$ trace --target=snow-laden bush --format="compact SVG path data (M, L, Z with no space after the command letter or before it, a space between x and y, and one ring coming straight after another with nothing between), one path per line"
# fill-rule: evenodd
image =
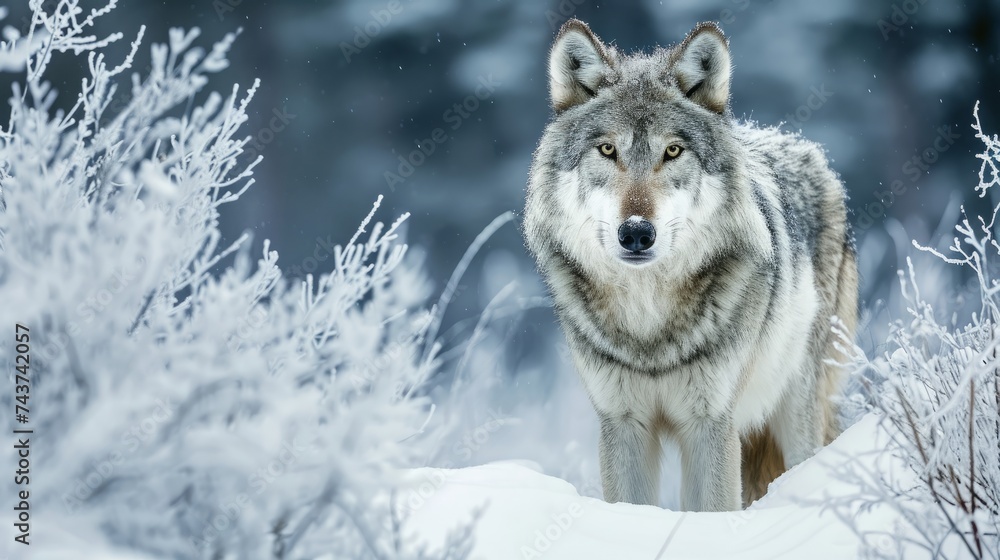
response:
M830 505L848 522L857 511L886 504L899 514L900 524L895 534L862 534L869 557L912 557L920 548L932 558L1000 558L1000 354L1000 278L993 277L1000 251L998 239L1000 205L987 217L968 218L964 210L947 253L912 242L915 248L934 255L948 265L967 268L977 278L981 304L968 323L960 326L954 314L944 309L945 320L919 288L920 276L909 259L907 273L900 273L902 294L908 304L908 317L893 324L887 353L869 362L858 353L873 408L882 415L892 444L885 459L901 468L897 476L851 470L843 474L865 490L862 494ZM974 112L976 137L985 144L976 190L981 198L1000 183L1000 138L982 132L977 107Z
M433 556L409 535L400 535L388 502L396 468L418 465L434 453L434 411L425 384L439 366L433 337L440 311L426 309L429 283L398 237L401 218L389 226L372 222L374 208L349 243L333 251L334 271L299 283L284 280L266 240L255 264L247 236L223 246L218 226L219 209L249 188L254 164L243 154L250 136L240 132L256 85L224 95L203 92L209 75L224 70L235 33L208 49L196 46L198 31L170 30L168 43L152 45L150 73L132 76L130 93L119 92L117 79L129 68L143 34L141 28L126 58L114 66L101 50L123 36L94 37L93 22L116 6L114 1L88 13L74 0L60 0L50 9L33 0L34 17L26 37L8 26L0 55L0 70L24 74L10 96L10 122L0 130L0 325L6 331L0 349L7 385L0 394L3 425L31 429L31 483L21 486L5 475L4 495L30 491L32 552L48 557L273 558L423 558ZM55 110L56 91L44 80L52 57L73 55L90 69L70 110ZM29 392L15 394L14 339L16 323L30 332ZM469 528L459 526L447 549L432 553L434 558L464 558L469 546ZM16 449L4 443L3 464L16 465ZM15 404L28 408L28 423L15 424ZM30 550L6 538L4 546L17 556Z

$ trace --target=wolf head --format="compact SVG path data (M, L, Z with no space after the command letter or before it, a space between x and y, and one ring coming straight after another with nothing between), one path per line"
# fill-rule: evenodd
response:
M576 261L605 268L648 267L692 258L695 253L709 250L707 239L739 234L738 218L732 209L750 198L728 102L731 67L728 43L716 24L699 24L678 46L627 57L601 42L585 23L572 19L562 27L551 50L548 65L551 100L555 115L544 133L532 165L525 225L529 246L540 258L547 251L564 251Z

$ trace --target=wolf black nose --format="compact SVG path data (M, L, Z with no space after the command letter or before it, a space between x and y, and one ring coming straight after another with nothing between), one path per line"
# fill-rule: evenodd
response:
M655 238L655 229L652 223L644 219L630 218L621 225L618 230L618 238L622 247L629 251L635 252L639 252L647 250L654 244Z

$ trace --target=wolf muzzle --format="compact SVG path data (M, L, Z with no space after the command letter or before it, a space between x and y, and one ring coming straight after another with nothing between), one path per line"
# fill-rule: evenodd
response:
M655 243L656 233L653 224L647 220L634 216L624 222L618 229L618 239L621 246L628 251L635 253L639 253L648 250Z

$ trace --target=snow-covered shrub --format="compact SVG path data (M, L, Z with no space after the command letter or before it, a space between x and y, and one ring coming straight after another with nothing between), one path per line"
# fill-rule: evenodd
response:
M223 246L218 226L219 209L249 188L254 164L243 154L250 136L240 132L256 85L224 95L203 92L209 75L225 69L234 33L207 49L196 46L198 31L170 30L168 43L152 45L150 74L132 76L130 93L119 92L117 79L129 68L143 34L141 28L126 59L110 64L101 49L123 36L92 37L93 22L116 5L85 11L76 0L60 0L50 9L33 0L34 19L25 38L8 26L0 55L0 70L24 73L10 99L10 119L0 133L0 328L6 331L0 351L8 385L0 394L3 425L31 428L31 483L22 486L5 476L4 495L30 491L32 553L48 558L123 557L196 558L462 558L470 547L468 527L458 527L446 550L429 553L410 535L401 535L389 499L396 469L420 464L435 452L434 409L425 384L440 365L430 331L440 311L426 309L430 285L398 237L401 218L389 226L371 222L378 203L349 242L333 251L334 271L299 283L284 280L266 240L259 258L252 258L248 236ZM56 92L44 78L51 58L67 51L89 66L89 73L70 111L55 110ZM15 402L15 324L30 332L29 392ZM15 425L15 403L26 406L28 422ZM3 464L16 465L16 449L5 443ZM3 545L17 556L28 551L8 538Z
M922 548L932 558L1000 558L1000 344L1000 279L992 276L999 253L1000 205L987 217L968 218L964 210L947 253L913 243L915 247L955 267L965 267L977 277L981 306L963 326L949 310L936 310L919 289L920 276L909 259L907 273L900 273L903 298L908 302L908 317L893 324L887 353L869 362L860 357L873 408L882 415L893 444L888 451L890 462L904 467L898 477L856 471L843 473L865 490L862 494L832 505L846 521L860 509L887 505L899 514L898 532L891 535L862 535L870 557L909 557ZM976 192L982 197L1000 184L1000 138L982 132L976 104L974 130L986 149L976 157L982 160Z

